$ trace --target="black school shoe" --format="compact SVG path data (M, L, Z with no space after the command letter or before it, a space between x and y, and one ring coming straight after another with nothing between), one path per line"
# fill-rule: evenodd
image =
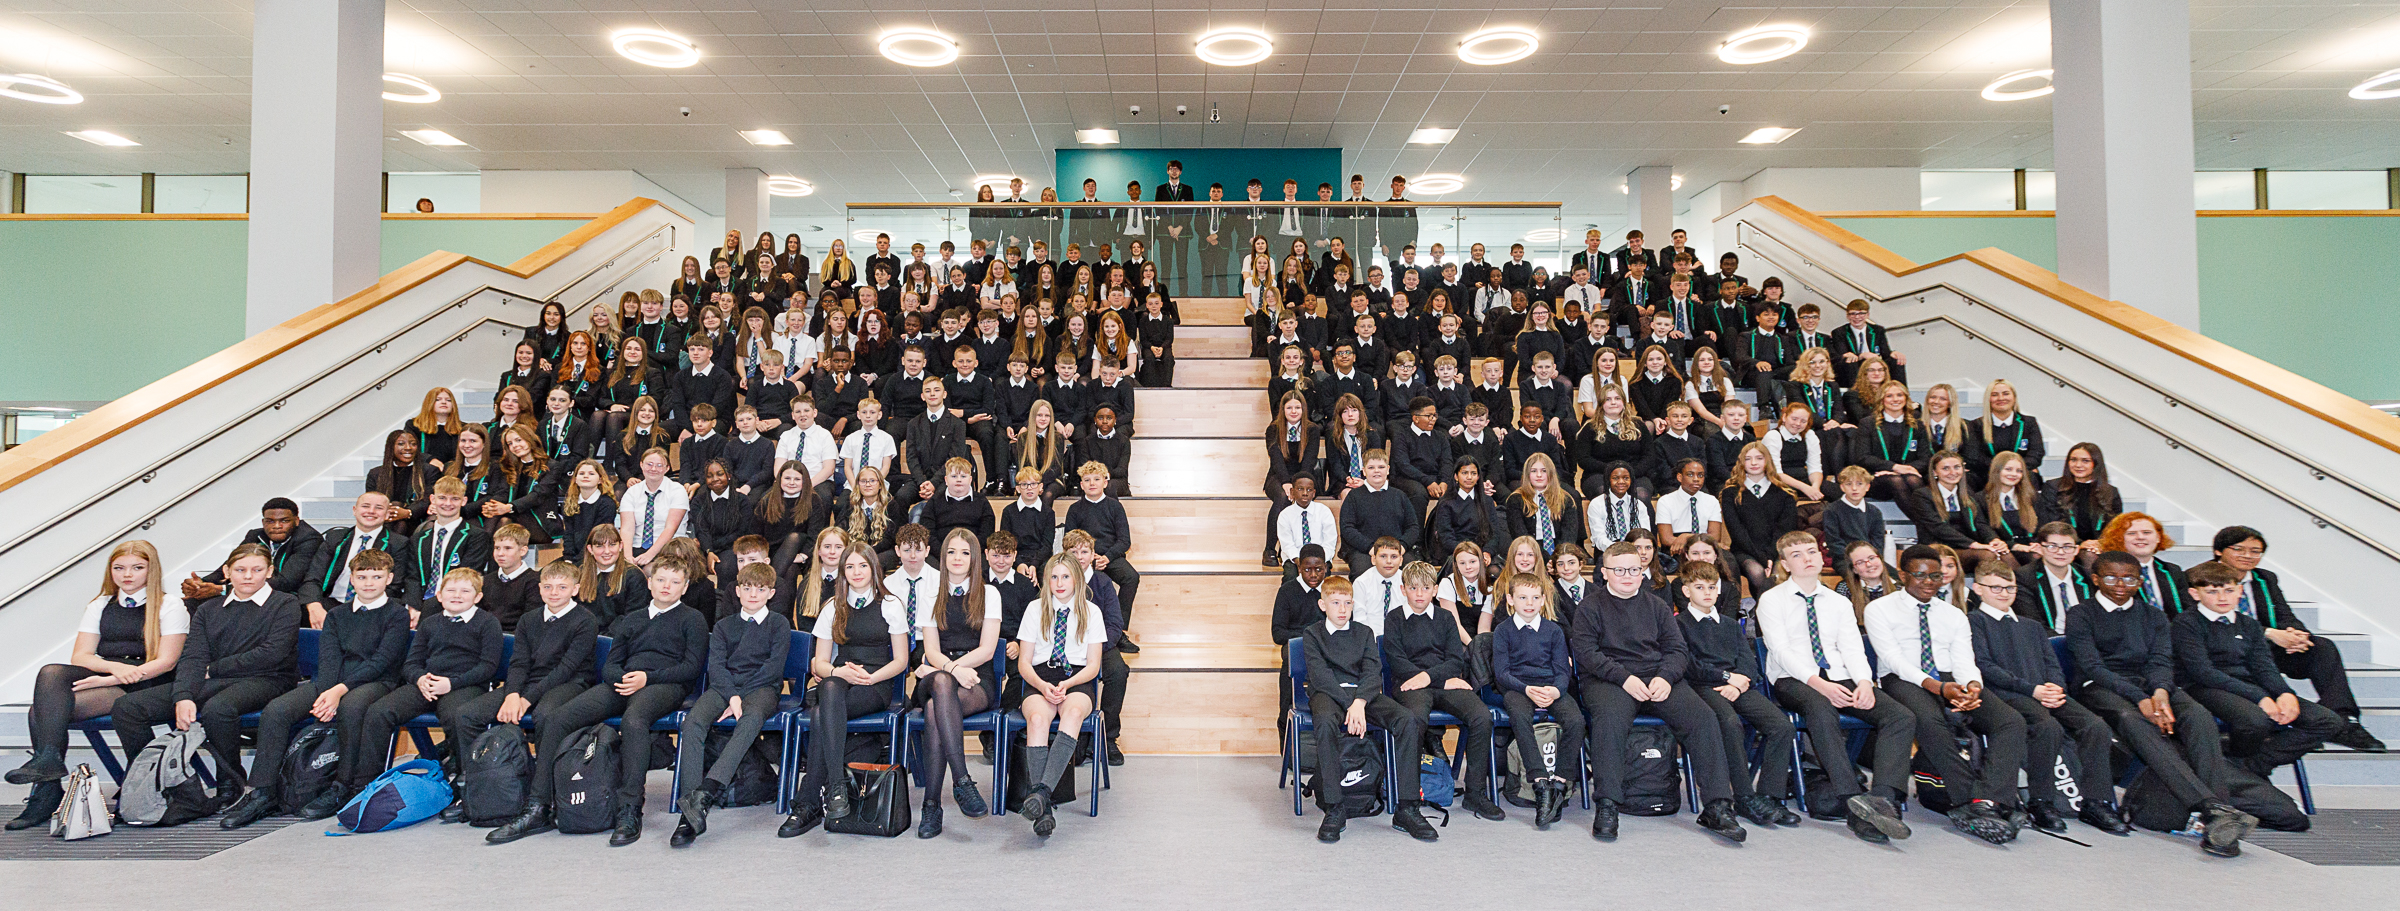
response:
M779 827L776 833L777 838L792 838L806 833L818 827L823 819L822 812L812 804L804 804L791 813Z
M1324 816L1317 833L1317 840L1323 843L1330 844L1337 843L1340 839L1346 824L1346 818L1337 811L1329 811Z
M1470 791L1462 796L1461 800L1465 808L1478 818L1493 821L1507 820L1507 814L1480 791Z
M1122 639L1117 648L1120 653L1126 655L1138 655L1141 651L1139 644L1129 637Z
M463 798L456 798L441 811L437 815L438 822L442 824L451 824L462 823L466 821L466 809Z
M2086 799L2078 810L2078 819L2086 824L2109 834L2129 838L2134 829L2124 818L2117 806L2111 801Z
M2067 830L2067 820L2048 800L2035 799L2030 801L2026 809L2032 826L2041 831L2053 834L2064 834Z
M1392 827L1404 832L1414 839L1423 842L1432 842L1439 839L1438 831L1422 815L1415 805L1404 805L1392 813Z
M1707 802L1697 820L1698 825L1712 833L1738 844L1746 841L1746 830L1742 827L1734 810L1734 802L1726 797Z
M638 807L621 807L618 811L615 826L609 841L610 847L622 847L630 845L640 839L642 826L642 810Z
M1603 798L1596 803L1591 833L1595 840L1612 841L1618 837L1620 819L1616 802L1610 799Z
M15 831L47 825L51 822L53 815L64 799L63 785L56 781L36 783L32 788L21 813L0 827L8 831Z
M1114 738L1110 738L1106 745L1106 760L1108 765L1122 767L1126 760L1125 754L1121 751L1117 742Z
M8 784L23 785L55 781L65 778L69 771L65 765L63 754L52 754L44 752L36 754L24 765L5 774L4 779Z
M971 779L962 779L953 784L952 795L961 813L969 818L980 818L988 814L989 809L976 783Z
M2203 849L2217 856L2235 856L2239 854L2238 842L2254 829L2258 821L2256 817L2221 801L2211 800L2202 806L2204 825Z
M505 844L533 835L556 830L549 805L539 802L527 804L526 810L513 820L486 834L486 844L496 845Z
M714 807L716 797L721 791L721 786L709 781L704 780L700 789L683 804L678 832L688 827L694 838L707 831L709 813Z
M938 798L929 798L921 805L917 835L919 839L932 839L940 836L943 832L942 805Z
M324 792L304 806L297 815L304 820L314 821L329 818L337 814L349 801L355 795L348 785L341 784L328 785Z
M243 828L273 815L278 808L274 797L263 789L254 789L245 793L226 809L220 820L220 828L228 830Z
M1871 825L1889 839L1907 839L1912 833L1908 825L1900 819L1899 812L1889 800L1866 794L1858 794L1849 798L1845 803L1852 829L1856 831L1860 822Z
M2330 738L2329 742L2360 752L2381 753L2388 751L2386 745L2365 728L2359 721L2352 719L2345 727Z
M1856 837L1870 844L1883 845L1889 844L1891 839L1883 831L1863 817L1854 815L1847 819L1846 824Z

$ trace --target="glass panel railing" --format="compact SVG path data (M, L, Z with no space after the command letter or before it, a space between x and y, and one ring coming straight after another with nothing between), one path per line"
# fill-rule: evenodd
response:
M1095 303L1109 285L1108 266L1127 266L1127 286L1145 287L1145 271L1155 270L1154 281L1172 297L1228 297L1244 294L1250 257L1263 251L1268 273L1279 280L1288 259L1304 255L1311 284L1324 285L1334 262L1355 263L1353 281L1401 288L1400 266L1414 265L1427 289L1442 275L1441 264L1466 265L1472 243L1485 243L1488 263L1505 262L1510 244L1525 243L1529 262L1556 263L1565 252L1559 204L1552 202L1442 203L1355 203L1267 200L1165 204L1001 202L968 204L864 203L849 205L842 237L864 285L873 282L871 261L879 236L887 237L890 260L905 274L921 263L935 287L947 281L946 266L970 259L976 240L1025 287L1037 285L1042 264L1050 264L1058 287L1075 288L1077 267L1090 267ZM898 273L893 280L906 285L909 275ZM940 245L953 245L946 261Z

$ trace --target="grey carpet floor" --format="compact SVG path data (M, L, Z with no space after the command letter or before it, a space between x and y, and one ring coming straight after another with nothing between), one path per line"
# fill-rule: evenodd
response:
M719 811L699 844L678 851L667 846L666 773L653 773L646 836L634 846L611 850L602 836L541 836L501 848L484 846L478 829L430 824L373 836L326 838L313 826L290 826L196 861L0 862L0 906L76 908L69 896L124 895L136 883L191 909L278 907L337 902L341 908L495 907L516 911L604 908L893 908L938 903L997 908L1444 908L1773 907L1779 910L1892 908L1902 902L1953 909L2042 907L2187 908L2202 894L2212 907L2359 907L2400 893L2400 867L2318 867L2256 847L2231 861L2204 858L2190 840L2150 833L2117 839L2077 826L2087 848L2036 835L1996 848L1953 832L1922 811L1909 814L1918 835L1893 847L1869 847L1827 823L1752 833L1748 845L1730 846L1694 827L1689 817L1625 820L1621 840L1605 845L1588 838L1589 811L1572 810L1553 831L1535 831L1525 810L1500 823L1456 814L1438 844L1418 844L1378 820L1355 820L1340 845L1315 843L1316 816L1291 816L1289 793L1275 790L1273 759L1137 757L1120 769L1098 820L1083 816L1081 803L1060 814L1057 834L1043 842L1016 816L969 820L950 814L949 833L934 842L812 834L779 841L771 807Z

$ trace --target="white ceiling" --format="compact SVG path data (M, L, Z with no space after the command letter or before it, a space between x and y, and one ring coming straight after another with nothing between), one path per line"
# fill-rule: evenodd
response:
M1999 73L2047 64L2047 3L2000 0L1720 4L1671 0L1622 7L1589 1L1501 7L1444 0L1182 2L1127 9L1117 3L1028 0L997 9L953 0L915 11L884 10L856 0L796 4L716 0L390 0L386 69L425 77L445 94L437 105L386 104L387 131L440 127L473 147L441 151L400 139L387 146L388 170L635 169L706 209L722 202L722 168L748 166L813 180L817 196L775 201L776 216L833 214L844 202L942 200L974 174L1006 171L1046 184L1055 147L1072 147L1075 128L1116 127L1126 147L1343 147L1346 169L1376 175L1459 172L1470 184L1447 200L1564 200L1571 220L1622 212L1621 175L1637 165L1673 165L1689 193L1769 167L2043 168L2049 164L2049 101L1984 102L1977 91ZM14 0L0 15L0 67L58 77L89 97L73 107L0 100L0 169L40 173L233 173L246 169L251 11L239 0ZM2400 103L2348 100L2347 88L2400 62L2400 2L2192 0L2196 143L2201 168L2361 169L2400 166ZM1787 21L1815 31L1807 50L1781 61L1742 68L1717 61L1712 49L1732 31ZM931 24L962 40L966 55L953 66L916 70L879 57L874 38L887 27ZM618 57L605 36L628 25L662 28L693 38L707 55L691 69L659 70ZM1211 25L1260 26L1277 38L1274 58L1251 68L1211 68L1190 55L1191 39ZM1544 37L1536 57L1496 68L1465 65L1453 54L1458 38L1489 25L1528 25ZM105 127L143 142L137 149L101 150L60 133ZM1733 140L1762 125L1806 128L1781 146L1739 147ZM748 146L736 129L782 128L798 145L777 150ZM1447 147L1405 146L1419 125L1460 129Z

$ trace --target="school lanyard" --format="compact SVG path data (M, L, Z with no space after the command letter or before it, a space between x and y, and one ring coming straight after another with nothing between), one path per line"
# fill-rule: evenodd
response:
M1902 424L1904 431L1904 444L1901 458L1897 460L1893 459L1888 444L1888 437L1880 426L1875 435L1884 461L1904 461L1913 455L1915 426L1902 422L1897 422ZM1884 421L1879 423L1889 424L1895 422Z
M2024 422L2019 415L2012 415L2011 423L2013 427L2014 433L2012 445L2003 451L2022 452L2024 437Z

